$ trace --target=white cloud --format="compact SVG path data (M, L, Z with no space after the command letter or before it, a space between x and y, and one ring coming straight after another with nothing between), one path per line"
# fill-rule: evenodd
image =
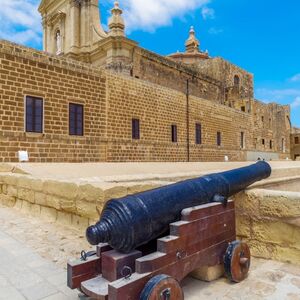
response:
M172 20L177 17L181 18L197 9L201 10L203 19L214 18L214 10L207 6L212 0L126 0L120 0L120 5L124 11L124 16L128 32L135 30L154 31L157 27L166 26L172 24ZM1 7L0 10L0 38L7 39L18 43L36 46L40 45L42 40L42 30L40 13L37 10L40 0L0 0ZM105 6L112 5L113 0L100 0L100 4Z
M209 34L216 35L223 33L224 30L219 28L211 27L208 31Z
M202 14L207 17L212 16L213 10L209 9L206 5L212 1L208 0L158 0L124 0L120 1L120 5L124 10L124 17L126 22L126 26L128 31L132 31L137 29L141 29L147 31L152 31L159 27L168 25L172 24L173 18L178 17L182 17L188 13L192 12L196 9L202 8Z
M273 100L278 100L283 99L286 97L293 97L300 96L300 89L270 89L260 88L262 89L257 89L256 92L257 95L262 98L273 98Z
M215 13L214 9L210 8L206 6L205 5L202 9L201 14L202 12L202 16L204 20L209 19L214 19L215 17Z
M36 45L41 43L42 35L41 37L42 29L41 22L41 18L37 9L40 2L39 0L0 0L1 7L0 12L0 38L6 39L22 44L32 44Z
M300 107L300 96L298 97L291 103L291 107L294 108Z
M300 82L300 73L299 73L295 75L291 78L290 77L290 81L295 82Z

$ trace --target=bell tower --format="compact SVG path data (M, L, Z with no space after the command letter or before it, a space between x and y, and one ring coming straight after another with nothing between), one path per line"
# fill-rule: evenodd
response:
M88 54L92 51L95 44L101 40L107 37L107 33L103 29L100 21L99 0L42 0L38 10L41 13L43 22L43 37L44 35L43 45L44 51L53 54L60 55L64 55L85 60L84 56Z

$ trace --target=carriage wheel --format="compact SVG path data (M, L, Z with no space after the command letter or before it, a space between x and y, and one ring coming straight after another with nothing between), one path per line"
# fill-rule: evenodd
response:
M250 266L251 255L250 254L250 250L247 244L243 242L239 241L235 241L230 243L224 256L224 264L225 272L228 278L232 281L237 283L243 281L247 276Z
M177 280L167 275L159 275L152 278L152 279L148 281L143 290L140 297L140 300L183 300L184 298L183 292Z

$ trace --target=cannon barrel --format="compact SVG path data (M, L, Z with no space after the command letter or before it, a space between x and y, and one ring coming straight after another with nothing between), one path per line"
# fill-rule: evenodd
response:
M169 224L180 219L181 211L186 208L217 201L225 200L229 197L243 190L247 187L255 182L266 178L271 175L271 168L269 164L261 160L255 164L245 167L220 173L208 175L198 178L192 179L118 199L109 200L104 208L99 222L87 229L86 236L90 244L95 245L99 243L107 243L115 249L121 252L127 253L167 232L169 228Z

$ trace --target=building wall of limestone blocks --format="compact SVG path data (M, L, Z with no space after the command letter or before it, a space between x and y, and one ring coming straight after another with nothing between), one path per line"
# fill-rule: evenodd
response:
M300 160L300 129L298 128L293 128L291 136L291 155L292 159Z
M289 157L289 134L286 122L281 125L274 119L268 131L261 128L261 124L253 122L255 115L210 100L189 95L188 100L186 93L131 76L119 75L79 62L54 56L7 42L0 42L0 80L1 98L0 109L0 156L2 161L18 161L17 150L28 150L31 162L77 162L124 161L187 161L189 156L191 161L222 161L226 155L231 160L245 160L247 151L255 151L255 137L268 140L270 135L278 137L274 142L274 148L265 147L263 151L279 153ZM44 132L40 134L26 133L24 129L24 99L26 95L42 97L44 101ZM69 103L84 104L84 136L69 136L68 107ZM131 134L131 118L140 119L140 140L133 140ZM195 123L202 123L202 145L195 144ZM178 127L178 143L172 143L170 127L174 124ZM277 144L284 135L286 141L284 153ZM276 106L282 116L283 121L289 113L288 110ZM217 131L221 132L221 146L217 146ZM245 134L244 147L241 146L241 131ZM260 103L262 107L268 108Z

